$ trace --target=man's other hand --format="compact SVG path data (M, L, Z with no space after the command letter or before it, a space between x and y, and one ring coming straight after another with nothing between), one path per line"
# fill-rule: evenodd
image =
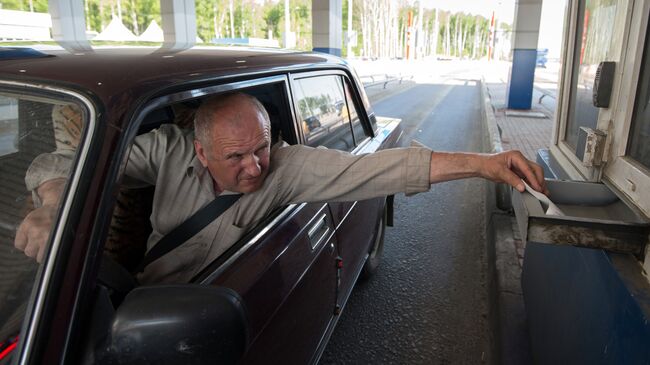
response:
M55 220L59 205L59 201L66 183L66 179L58 178L42 183L36 190L37 195L41 198L42 206L30 212L25 218L18 229L14 243L15 247L23 252L28 256L36 259L39 263L42 262L47 242Z
M34 210L27 215L21 224L17 232L14 244L17 249L24 251L25 255L34 258L41 264L50 232L53 226L57 211L58 206L46 205Z

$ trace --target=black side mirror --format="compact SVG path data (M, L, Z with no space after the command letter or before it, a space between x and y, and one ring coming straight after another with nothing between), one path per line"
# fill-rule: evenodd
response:
M95 355L95 359L100 363L139 364L145 363L156 364L233 364L240 360L246 349L248 338L248 329L245 311L241 297L229 288L192 285L175 285L173 286L156 286L136 288L128 294L115 313L108 337Z

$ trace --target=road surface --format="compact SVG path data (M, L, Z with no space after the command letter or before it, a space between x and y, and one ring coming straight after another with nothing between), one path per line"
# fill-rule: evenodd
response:
M489 363L491 357L489 341L487 267L483 184L477 178L434 185L430 192L407 198L402 194L396 197L395 227L387 229L383 261L376 275L368 281L360 281L355 287L319 364L474 364ZM466 68L418 78L415 82L393 84L386 90L369 88L368 92L377 115L402 118L409 138L414 138L435 150L481 152L481 106L479 79Z

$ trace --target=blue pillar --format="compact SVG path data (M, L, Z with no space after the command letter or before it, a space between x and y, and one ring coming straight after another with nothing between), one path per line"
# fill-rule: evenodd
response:
M341 56L342 41L342 0L312 0L312 30L313 50L319 52L329 53L337 56Z
M510 71L507 100L509 109L530 109L532 100L534 76L536 64L537 46L542 6L542 0L521 0L516 3L515 18L515 24L513 34L513 51L512 66Z

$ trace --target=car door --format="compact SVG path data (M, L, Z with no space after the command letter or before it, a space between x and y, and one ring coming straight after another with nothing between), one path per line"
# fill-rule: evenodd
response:
M275 362L302 364L312 361L324 333L329 326L335 311L336 279L336 245L333 220L327 204L321 203L292 204L278 210L236 244L217 261L205 270L205 274L199 279L201 283L228 287L241 294L246 305L249 324L249 347L241 363L252 364ZM286 143L296 142L295 132L286 82L275 83L271 85L263 84L244 90L260 99L269 112L273 129L282 129L282 136ZM295 136L289 136L292 130Z
M248 314L250 346L241 364L257 364L280 361L290 364L301 364L310 362L334 314L336 281L335 272L335 239L331 216L326 204L302 204L288 206L243 240L238 250L231 256L232 262L224 264L225 269L216 272L204 279L204 283L232 288L244 298Z
M369 138L364 129L352 97L346 75L342 72L330 71L295 75L292 82L294 95L305 144L315 147L322 146L354 153L361 151L361 144L368 142ZM340 281L337 301L339 308L343 306L365 262L383 207L383 197L355 202L329 202L337 233L338 251L340 263Z

